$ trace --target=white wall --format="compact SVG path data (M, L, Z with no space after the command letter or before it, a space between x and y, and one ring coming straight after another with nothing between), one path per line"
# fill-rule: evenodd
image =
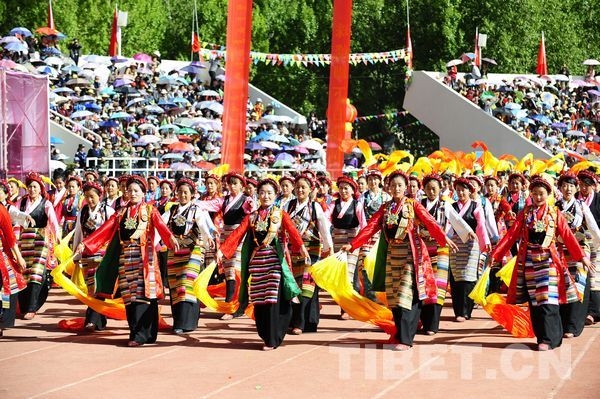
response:
M451 88L436 79L437 73L415 71L406 94L403 107L426 126L440 137L440 146L456 151L473 151L471 144L475 141L482 141L486 143L490 151L498 155L507 153L522 157L531 152L536 158L550 158L551 154L518 133L510 127L485 112L476 105L462 96Z

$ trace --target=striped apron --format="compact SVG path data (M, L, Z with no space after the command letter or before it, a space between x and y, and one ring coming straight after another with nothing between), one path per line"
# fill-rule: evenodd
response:
M386 260L385 288L388 307L393 308L397 306L410 310L412 308L413 300L414 268L413 258L410 243L406 240L397 244L393 243L389 243Z
M433 302L428 299L425 300L424 304L432 304L436 303L440 305L444 305L445 298L447 293L449 264L450 260L450 250L446 247L440 248L437 242L430 236L428 231L424 230L421 230L420 234L426 246L431 262L433 271L435 276L437 291L437 301Z
M480 258L480 251L478 242L474 240L470 240L464 243L455 235L453 238L458 248L456 252L450 254L449 259L450 267L454 280L458 282L473 282L477 281L477 277Z
M24 259L27 265L27 267L23 273L23 276L28 284L29 283L42 284L48 256L49 249L45 237L45 228L24 228L21 233L19 243L19 248Z
M360 229L358 228L346 229L333 228L332 239L333 237L334 250L335 252L339 251L342 246L351 242L357 235ZM355 273L357 265L360 249L357 249L352 252L348 252L347 256L348 260L347 266L348 278L351 284L353 284L354 280Z
M223 259L223 268L226 280L235 280L236 270L239 272L241 269L241 253L242 247L245 237L241 241L234 254L230 259ZM234 225L224 225L223 230L221 237L222 241L220 242L224 242L239 225L238 223Z
M178 251L169 250L168 263L168 278L172 303L175 304L185 301L194 303L198 302L193 290L193 285L195 280L198 276L204 263L203 248L196 246L191 250L188 248L182 248Z
M257 248L248 265L248 271L250 275L249 282L249 294L250 302L255 305L274 304L278 302L278 294L282 271L280 261L275 247L269 246Z
M95 274L98 267L105 253L105 248L96 254L88 257L82 257L80 261L80 265L83 270L83 274L87 288L88 294L93 296L95 293Z
M138 301L139 302L157 298L157 291L153 261L153 251L149 251L149 257L148 262L150 269L148 275L149 291L150 295L146 298L146 290L144 276L144 269L141 252L142 248L139 244L124 244L122 248L119 260L118 283L119 289L125 305Z

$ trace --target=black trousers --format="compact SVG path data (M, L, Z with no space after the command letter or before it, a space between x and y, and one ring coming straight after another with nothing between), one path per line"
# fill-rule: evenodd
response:
M561 346L563 335L563 331L559 309L559 305L552 305L548 304L535 306L532 306L530 301L529 306L531 319L534 332L537 338L537 343L547 343L551 348L555 348Z
M422 301L418 300L419 296L416 287L413 282L413 299L411 309L407 309L396 306L391 309L397 331L395 336L396 340L405 345L412 346L416 334L422 306Z
M127 319L130 331L129 338L130 341L135 341L141 344L148 343L152 343L156 342L158 331L158 323L159 319L158 308L158 299L152 299L141 302L133 302L126 306L126 311Z
M571 333L575 336L579 336L585 327L585 322L590 299L590 290L591 284L590 279L587 279L584 294L583 302L577 302L560 305L560 315L562 322L564 333Z
M291 324L291 328L298 328L305 332L316 332L320 317L320 307L318 295L319 294L319 290L318 286L315 286L315 290L313 295L310 299L303 296L299 296L300 304L292 303L292 310L293 314Z
M92 323L95 325L95 329L99 331L104 330L107 324L107 318L103 315L88 307L86 310L85 322L84 325L87 325L88 323Z
M439 304L423 304L421 309L420 318L422 325L422 330L426 332L431 331L437 333L439 330L439 326L441 315L442 308L443 306Z
M168 258L168 253L169 252L166 251L162 252L158 252L158 256L160 273L163 284L163 285L166 289L168 286L168 272L167 268ZM165 294L167 291L169 290L165 290Z
M188 332L196 330L198 326L198 322L200 315L200 306L198 302L182 301L171 305L173 320L173 329L181 329L186 332Z
M600 320L600 291L590 291L589 299L589 304L587 312L587 314L592 316L593 317L595 322L599 322Z
M254 309L255 323L258 334L265 344L265 346L269 346L275 348L281 345L291 322L292 314L292 309L290 301L283 299L282 294L282 284L280 282L277 303L273 304L255 304Z
M41 284L33 283L29 283L25 289L19 292L18 297L19 305L21 313L36 312L41 308L46 301L53 279L46 269Z
M449 278L451 290L452 304L455 316L456 317L461 316L470 319L474 305L474 301L470 298L468 296L475 286L476 282L465 282L463 281L459 282L455 281L451 270L449 270Z
M18 294L11 294L9 298L9 308L3 309L0 303L0 329L14 327L15 323L16 315L16 310L18 298ZM2 276L0 272L0 293L2 290L3 285L2 280Z

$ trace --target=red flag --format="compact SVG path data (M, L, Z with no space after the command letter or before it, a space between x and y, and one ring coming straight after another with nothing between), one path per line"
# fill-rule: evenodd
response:
M475 56L473 61L476 66L480 67L481 65L481 49L479 45L479 37L478 28L476 28L475 41L475 47L474 52Z
M192 42L191 44L193 53L199 52L201 50L201 46L199 38L197 33L195 32L193 32L192 37Z
M111 38L109 48L109 56L113 57L118 55L119 41L118 15L118 11L116 7L115 9L113 19L111 34Z
M406 48L407 58L407 67L412 70L413 64L413 50L411 37L410 32L410 25L408 25L407 28Z
M47 27L52 28L50 29L55 29L54 18L53 20L52 2L53 1L49 0L47 16Z
M541 76L543 75L547 75L548 73L547 61L546 57L545 42L544 34L542 31L542 36L539 47L537 60L537 64L536 73Z

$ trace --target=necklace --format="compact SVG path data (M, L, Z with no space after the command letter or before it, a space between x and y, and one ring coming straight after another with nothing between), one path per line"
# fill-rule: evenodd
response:
M269 209L263 209L265 210L261 210L258 212L257 219L255 225L256 231L267 231L268 225L268 221Z
M532 229L537 233L542 233L547 230L548 224L547 216L548 214L548 206L543 205L537 209L532 207L528 215L527 219L527 223L530 229Z
M403 206L404 200L403 198L400 202L396 202L392 201L389 206L388 209L385 220L387 225L396 225L399 223L400 219L400 214L399 214Z
M137 228L138 220L138 215L137 213L138 207L136 206L132 207L129 207L127 211L127 217L124 224L125 229L130 230L134 230Z

